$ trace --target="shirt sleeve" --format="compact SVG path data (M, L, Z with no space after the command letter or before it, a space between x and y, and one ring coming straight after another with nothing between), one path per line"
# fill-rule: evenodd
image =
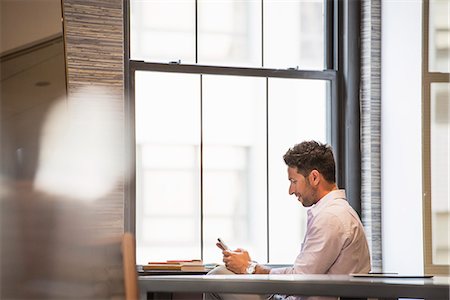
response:
M348 233L340 219L334 214L325 212L319 215L307 231L301 252L297 257L293 267L283 268L275 268L271 270L270 274L326 274L328 270L337 259L349 238Z

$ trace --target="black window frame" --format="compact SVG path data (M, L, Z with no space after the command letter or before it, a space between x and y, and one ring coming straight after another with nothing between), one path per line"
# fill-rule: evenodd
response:
M265 77L276 77L321 80L328 80L330 84L327 95L328 109L327 113L330 124L327 136L334 150L337 167L337 183L340 188L346 189L348 201L361 216L360 112L359 97L360 69L360 2L351 0L324 0L325 16L325 27L324 42L325 54L324 61L325 71L314 71L290 69L283 70L264 68L241 68L172 63L154 63L134 60L130 60L130 0L123 0L124 20L124 73L125 149L127 166L124 181L124 230L135 234L136 208L135 172L136 172L134 113L135 83L134 76L136 71L156 71L203 74L214 74Z

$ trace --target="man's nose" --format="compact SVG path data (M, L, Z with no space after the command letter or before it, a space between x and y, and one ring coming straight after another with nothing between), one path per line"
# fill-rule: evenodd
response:
M289 190L289 195L295 194L294 193L294 187L293 189L292 185L290 185Z

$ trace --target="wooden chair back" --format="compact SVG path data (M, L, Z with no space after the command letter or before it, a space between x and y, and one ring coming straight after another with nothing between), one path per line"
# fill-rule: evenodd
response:
M125 296L125 300L137 300L139 295L138 288L137 272L136 268L135 247L135 240L132 234L128 232L123 234L122 244L122 248L123 268L124 274Z

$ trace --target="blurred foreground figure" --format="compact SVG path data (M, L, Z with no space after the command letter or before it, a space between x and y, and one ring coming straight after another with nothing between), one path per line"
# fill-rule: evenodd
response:
M111 98L106 91L96 88L90 88L77 92L73 99L59 101L50 111L41 131L38 168L33 181L9 178L0 172L0 258L1 271L0 299L100 299L123 298L123 287L122 264L120 249L121 232L112 232L105 227L102 219L98 217L109 197L114 191L123 173L121 146L122 145L121 120L110 106Z

